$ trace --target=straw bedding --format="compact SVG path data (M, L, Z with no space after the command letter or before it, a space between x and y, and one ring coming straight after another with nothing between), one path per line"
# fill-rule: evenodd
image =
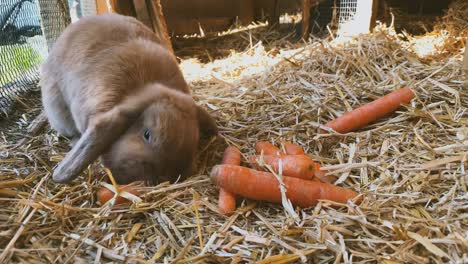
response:
M105 173L97 162L70 185L58 185L51 181L51 170L68 150L67 141L48 128L19 146L15 146L27 124L39 113L39 105L9 124L9 128L2 131L0 142L0 262L19 263L107 263L111 262L150 263L200 262L213 263L240 263L254 261L261 263L288 263L292 262L325 263L357 262L362 263L463 263L467 261L468 239L467 201L468 95L461 67L463 48L458 39L466 34L466 28L451 34L434 33L441 39L439 47L420 58L416 39L404 40L389 28L380 25L374 32L356 39L314 40L310 43L282 49L270 49L255 41L245 52L233 52L226 58L204 63L185 58L180 64L192 87L195 99L209 109L217 119L221 132L220 138L205 142L200 150L199 174L174 185L164 184L154 187L141 187L146 193L140 202L110 208L97 206L95 194ZM326 200L312 208L290 212L281 206L239 198L238 209L232 217L221 217L217 212L217 190L208 177L211 167L220 162L223 150L228 145L236 145L246 157L251 154L255 142L262 139L276 142L281 139L290 140L302 145L310 155L339 177L337 184L359 191L365 198L359 206L351 202L333 209ZM344 135L320 132L316 129L328 120L404 85L414 88L417 98L397 112L357 132ZM249 42L248 31L242 35Z

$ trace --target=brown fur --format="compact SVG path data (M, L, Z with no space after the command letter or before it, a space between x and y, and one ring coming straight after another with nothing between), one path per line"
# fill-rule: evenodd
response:
M213 135L217 133L215 122L206 111L195 104L174 56L157 36L136 19L115 14L106 14L83 18L68 27L57 40L41 70L41 84L44 109L52 127L61 134L71 138L74 144L72 149L54 172L53 179L58 182L69 182L98 157L102 155L103 163L110 168L119 183L123 184L138 180L146 180L154 184L164 180L174 180L191 174L201 131ZM148 132L152 135L149 141L144 139Z

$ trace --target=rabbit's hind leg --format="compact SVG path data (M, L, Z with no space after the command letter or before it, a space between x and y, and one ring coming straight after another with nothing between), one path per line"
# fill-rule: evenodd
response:
M74 120L70 112L69 108L64 100L57 83L55 83L51 85L43 85L41 88L44 111L46 115L49 122L50 126L60 134L70 139L79 138L80 134L76 127Z

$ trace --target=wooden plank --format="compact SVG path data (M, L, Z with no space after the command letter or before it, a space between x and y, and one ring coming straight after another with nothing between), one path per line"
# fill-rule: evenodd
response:
M263 20L265 16L269 16L274 13L274 11L275 1L269 0L254 0L254 19L257 20ZM283 12L292 13L299 9L301 9L302 4L302 0L283 0L277 2L280 11Z
M226 30L232 25L232 17L213 17L215 18L208 17L210 18L190 19L178 19L176 18L168 20L167 21L170 29L177 34L195 34L200 33L200 25L205 33L210 32L216 32Z
M233 18L238 15L239 9L239 0L198 0L194 1L182 0L160 0L161 4L163 8L165 14L167 18L191 18L214 17L227 17L229 16Z
M250 24L254 19L254 5L253 0L242 0L240 1L239 2L239 18L241 25L245 26Z

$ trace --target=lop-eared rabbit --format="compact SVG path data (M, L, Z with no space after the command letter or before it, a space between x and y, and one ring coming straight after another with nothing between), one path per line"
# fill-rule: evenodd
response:
M107 14L86 17L68 26L54 44L48 57L41 68L41 88L44 111L52 128L62 135L71 139L71 149L53 172L54 182L66 183L74 179L90 164L100 158L104 166L110 169L118 184L125 184L135 181L144 181L152 185L165 181L174 182L178 177L182 179L194 172L198 145L202 134L214 137L218 132L214 119L202 108L195 103L175 57L165 39L161 39L143 24L134 18L116 14Z

